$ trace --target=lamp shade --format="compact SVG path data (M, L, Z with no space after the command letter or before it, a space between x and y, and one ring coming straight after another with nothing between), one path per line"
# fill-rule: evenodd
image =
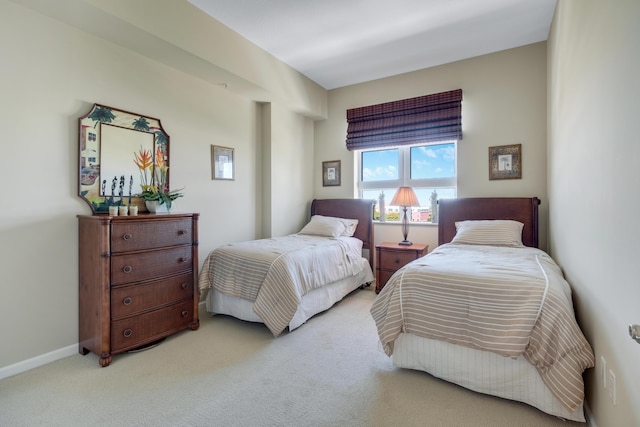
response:
M420 206L419 201L415 193L411 187L399 187L389 205L396 206L404 206L408 207L410 206L414 207Z

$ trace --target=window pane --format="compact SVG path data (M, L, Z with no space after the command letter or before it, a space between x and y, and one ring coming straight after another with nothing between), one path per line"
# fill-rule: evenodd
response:
M362 195L362 199L372 199L376 201L374 209L374 220L380 220L380 198L383 193L384 195L384 211L387 217L386 219L391 221L398 220L397 215L389 215L390 210L389 203L395 193L396 189L394 188L382 188L378 189L373 189L363 190Z
M413 188L420 203L419 207L411 207L410 221L415 222L434 222L433 219L438 219L433 217L432 212L432 207L435 206L436 200L456 197L456 188ZM393 188L381 188L377 189L371 189L363 190L362 195L362 199L372 199L376 201L374 211L374 220L380 220L380 195L384 193L385 199L384 209L386 221L400 221L402 212L401 208L396 206L390 206L390 203L397 189Z
M366 151L362 152L362 165L361 178L362 182L388 180L394 180L398 179L399 169L399 160L398 149L390 149L384 150Z
M445 143L447 144L430 145L411 147L411 179L451 178L455 176L455 147L453 143Z
M413 188L420 203L420 207L412 207L411 221L418 222L437 222L437 218L433 218L433 212L437 212L437 207L436 200L448 198L456 198L456 188Z

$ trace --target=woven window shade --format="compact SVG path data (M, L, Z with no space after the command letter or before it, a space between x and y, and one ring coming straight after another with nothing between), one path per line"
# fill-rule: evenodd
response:
M456 90L347 110L347 118L348 124L346 144L348 150L367 149L419 143L462 139L461 112L462 89Z

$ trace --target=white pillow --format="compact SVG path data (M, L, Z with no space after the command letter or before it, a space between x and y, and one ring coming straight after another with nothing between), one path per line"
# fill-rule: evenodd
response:
M520 222L511 220L469 220L455 222L456 230L456 234L450 243L486 245L493 245L519 247L523 247L522 238L522 231L524 224Z
M346 226L339 218L327 217L319 215L312 216L310 221L298 234L326 236L334 238L343 235L346 231Z
M359 221L356 219L335 218L341 221L345 226L345 230L343 234L342 233L343 236L352 237L355 233Z

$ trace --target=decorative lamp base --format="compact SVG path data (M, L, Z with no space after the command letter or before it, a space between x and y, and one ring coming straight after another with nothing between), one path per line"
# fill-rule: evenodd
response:
M398 243L399 245L410 246L413 244L412 242L407 240L404 240Z

